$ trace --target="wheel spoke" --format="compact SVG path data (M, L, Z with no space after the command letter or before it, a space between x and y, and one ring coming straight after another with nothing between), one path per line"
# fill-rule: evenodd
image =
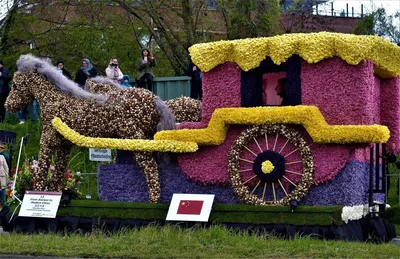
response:
M254 169L250 168L248 169L237 170L239 171L237 172L244 172L251 171Z
M280 180L278 178L278 181L281 187L286 195L287 197L288 195L288 194L286 190L283 186Z
M267 184L266 182L264 185L262 197L263 200L265 200L265 195Z
M293 161L295 162L291 162L285 163L285 165L289 165L294 164L302 163L302 161Z
M289 139L287 139L285 143L282 147L279 152L281 154L283 150L286 146L289 141Z
M256 139L256 138L253 137L253 138L259 149L262 154L263 151L260 146Z
M299 150L299 148L296 148L296 149L292 151L288 154L283 157L285 158L289 156L295 152Z
M261 182L262 181L259 181L252 191L251 194L255 193L254 192L257 188Z
M251 150L245 146L244 147L244 148L256 157L258 156Z
M245 181L243 184L244 185L255 178L256 177L258 176L256 175L254 175L254 176Z
M252 164L255 162L245 159L239 157L238 159L242 161L249 162L247 163L252 163Z
M276 146L277 142L277 140L279 135L277 132L274 144L272 151L275 151Z
M265 138L266 146L266 150L269 150L268 141L268 136L266 132L265 134Z
M298 186L289 179L287 177L283 176L284 179L294 186L296 187Z
M301 175L303 174L289 170L285 170L285 172L292 174L303 176Z
M274 200L276 203L276 196L274 183L272 183L272 187Z

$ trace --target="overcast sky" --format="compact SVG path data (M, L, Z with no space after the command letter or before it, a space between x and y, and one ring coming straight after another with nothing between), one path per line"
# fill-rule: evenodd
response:
M14 1L11 0L0 0L0 20L4 17L9 7L10 8L12 6L12 2Z

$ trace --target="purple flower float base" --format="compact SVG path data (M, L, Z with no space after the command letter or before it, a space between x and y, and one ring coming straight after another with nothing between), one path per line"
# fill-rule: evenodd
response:
M350 161L345 166L333 180L326 183L311 187L309 192L300 202L300 204L322 206L337 205L352 206L368 203L369 177L369 162ZM141 202L148 202L148 190L144 175L138 166L123 164L102 165L99 176L99 196L101 200L108 201ZM215 194L215 198L214 202L218 204L236 204L241 202L236 198L232 186L222 186L214 185L206 186L189 181L182 172L179 166L171 164L161 164L159 167L160 174L161 194L160 203L169 203L174 193L201 194ZM373 200L382 202L384 199L384 195L375 194Z
M140 168L136 165L118 164L110 164L101 167L98 179L100 200L109 201L140 202L148 202L148 188L143 174ZM203 186L189 181L184 175L177 165L169 164L159 164L161 192L160 203L169 203L174 193L197 194L215 194L214 202L221 204L235 204L239 202L234 193L233 189L229 186Z
M335 205L354 206L368 203L369 187L369 162L350 161L345 166L338 174L335 179L325 184L318 185L311 188L308 194L299 204L316 205L322 206L325 205ZM377 194L373 197L375 201L382 202L384 201L384 194ZM373 179L374 183L375 179Z

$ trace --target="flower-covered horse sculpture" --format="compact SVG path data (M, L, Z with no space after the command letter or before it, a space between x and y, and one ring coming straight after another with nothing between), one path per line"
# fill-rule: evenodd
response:
M202 117L201 112L201 101L196 99L184 96L183 96L165 101L166 105L170 108L171 111L174 116L177 123L186 122L197 122L201 121ZM130 89L114 83L111 79L97 77L92 79L88 79L86 83L86 89L90 92L96 94L108 94L114 91L124 91Z
M57 72L54 66L46 61L30 55L23 55L17 62L18 71L14 77L14 84L6 103L6 108L11 112L17 112L25 105L30 103L35 99L39 102L43 127L42 135L40 141L39 164L40 169L34 177L34 190L45 190L47 173L51 158L54 154L56 159L56 172L54 172L50 182L50 191L61 191L61 183L66 164L72 145L69 141L64 138L52 127L51 120L57 116L75 131L83 135L91 137L121 138L130 139L151 139L157 130L171 129L175 127L174 117L163 101L149 91L137 88L133 88L127 91L121 91L111 92L107 95L90 93L80 88L76 84ZM149 190L149 202L157 202L160 195L160 188L157 164L151 152L135 152L135 159L137 163L143 170Z

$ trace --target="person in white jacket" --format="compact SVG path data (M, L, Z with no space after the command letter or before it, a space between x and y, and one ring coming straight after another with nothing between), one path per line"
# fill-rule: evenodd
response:
M5 206L6 205L6 201L5 199L6 195L6 191L8 180L8 174L9 170L6 159L5 158L3 155L0 155L0 182L1 190L0 194L1 208ZM2 144L0 144L0 153L4 151L4 145Z
M118 62L117 58L112 58L107 68L106 69L106 73L107 77L117 83L121 83L122 77L123 79L123 74L118 66Z

